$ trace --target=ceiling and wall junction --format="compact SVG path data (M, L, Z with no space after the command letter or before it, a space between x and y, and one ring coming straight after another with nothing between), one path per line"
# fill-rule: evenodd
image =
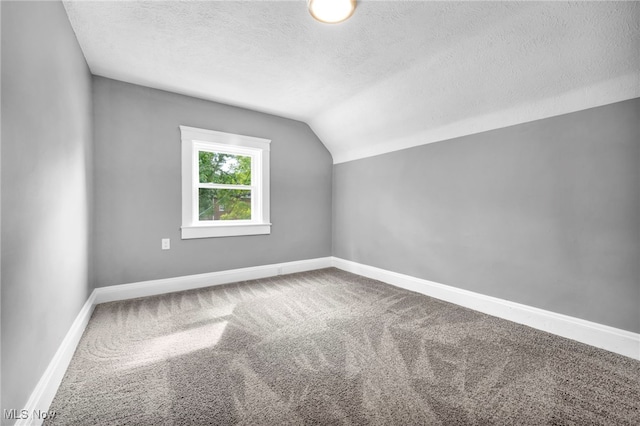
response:
M68 1L64 4L92 74L306 121L329 149L336 163L594 107L640 96L640 2L410 2L361 0L353 17L339 25L322 25L309 15L305 2L300 1L230 1L112 2Z

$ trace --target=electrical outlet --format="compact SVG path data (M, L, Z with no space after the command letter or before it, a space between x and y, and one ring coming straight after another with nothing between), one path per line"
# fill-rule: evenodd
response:
M170 248L170 240L169 238L165 238L161 240L161 244L162 250L169 250Z

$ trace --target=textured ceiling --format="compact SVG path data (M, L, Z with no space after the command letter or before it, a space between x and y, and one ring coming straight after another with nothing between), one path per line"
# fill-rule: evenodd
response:
M331 152L336 163L615 102L640 96L640 2L491 2L359 1L354 17L339 25L320 24L309 17L304 0L291 1L209 1L205 2L157 1L66 1L64 5L93 74L258 110L307 122Z

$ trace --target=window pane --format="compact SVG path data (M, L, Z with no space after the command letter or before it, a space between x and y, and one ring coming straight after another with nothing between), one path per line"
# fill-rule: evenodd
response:
M241 190L219 189L199 188L199 221L222 220L251 220L251 190Z
M203 151L199 151L199 178L201 183L235 184L240 185L251 185L251 157L231 154Z

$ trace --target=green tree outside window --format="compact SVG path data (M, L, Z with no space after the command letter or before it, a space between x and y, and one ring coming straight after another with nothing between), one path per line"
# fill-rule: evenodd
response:
M199 188L199 220L251 220L251 189ZM217 152L199 151L199 179L201 183L236 185L251 186L251 157Z

